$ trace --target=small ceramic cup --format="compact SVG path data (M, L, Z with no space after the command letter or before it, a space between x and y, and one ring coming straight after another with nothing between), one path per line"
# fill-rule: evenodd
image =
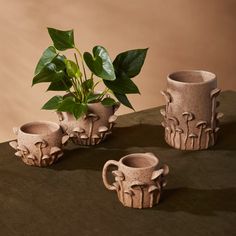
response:
M120 201L124 206L134 208L150 208L159 202L162 189L166 184L165 177L168 173L169 169L167 165L164 165L160 170L157 167L159 160L154 154L150 153L136 153L125 156L118 161L110 160L106 162L103 168L102 176L105 187L110 190L117 191L117 194ZM108 181L107 175L108 173L108 169L111 165L119 167L117 168L119 169L111 172L115 177L115 182L111 184Z
M32 122L24 124L19 128L13 128L14 133L17 135L17 140L13 141L9 143L11 147L13 147L16 151L15 155L21 158L24 163L28 165L37 166L42 167L50 165L56 161L63 155L62 146L63 133L61 127L56 123L48 121L35 121L37 122Z

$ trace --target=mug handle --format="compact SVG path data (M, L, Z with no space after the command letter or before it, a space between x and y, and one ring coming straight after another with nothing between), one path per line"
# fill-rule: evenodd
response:
M118 162L114 160L110 160L106 162L103 168L102 175L103 182L105 186L108 190L116 190L116 187L112 185L109 184L107 178L108 167L111 165L113 165L119 167L119 162Z

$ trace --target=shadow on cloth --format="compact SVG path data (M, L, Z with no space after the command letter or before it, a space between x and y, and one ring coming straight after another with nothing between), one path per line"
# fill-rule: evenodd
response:
M162 200L159 205L158 205L152 209L154 210L172 212L176 212L181 211L190 213L198 215L215 215L218 211L231 212L236 212L236 188L216 189L204 189L182 188L177 188L175 189L167 189L163 191Z
M236 122L232 122L234 123L222 123L220 126L220 130L218 139L216 144L213 148L217 150L236 150Z
M163 138L164 136L164 132L163 127L159 126L150 125L144 124L139 125L129 127L120 127L114 128L113 133L110 137L102 143L98 145L94 146L80 146L70 145L72 148L65 150L64 157L57 164L50 167L51 169L60 170L90 169L93 170L101 170L106 161L111 159L115 160L119 160L123 156L129 154L128 149L138 147L138 148L142 147L146 148L151 147L161 147L170 148L165 142Z

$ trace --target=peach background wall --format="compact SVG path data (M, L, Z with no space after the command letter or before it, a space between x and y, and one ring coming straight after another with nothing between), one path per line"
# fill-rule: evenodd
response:
M0 89L0 143L14 137L11 128L26 122L38 119L48 119L56 122L56 116L53 112L40 110L41 106L55 93L44 93L47 85L42 85L31 88L31 84L34 68L43 50L49 45L50 41L46 30L47 26L63 29L74 28L76 37L82 51L89 50L95 45L99 44L105 46L113 59L118 52L134 48L150 47L147 59L141 74L135 80L143 94L129 97L137 111L165 103L158 90L165 88L165 77L170 72L182 69L205 69L216 73L219 80L219 86L223 89L236 89L235 75L236 53L236 0L121 0L117 1L105 0L58 0L54 1L46 0L35 1L31 0L0 0ZM123 114L132 111L122 107L118 114Z

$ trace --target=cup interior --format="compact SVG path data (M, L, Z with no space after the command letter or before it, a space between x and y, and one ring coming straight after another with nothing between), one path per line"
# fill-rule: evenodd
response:
M34 135L45 135L50 134L56 131L60 128L58 124L52 122L46 121L36 121L38 122L34 122L28 123L22 126L20 129L23 133Z
M146 154L131 154L126 156L121 160L122 164L128 167L135 168L147 168L152 167L158 163L157 158L156 158L153 156Z
M178 82L189 83L203 83L208 82L216 78L215 74L211 73L212 72L202 71L197 71L191 70L193 71L180 71L173 73L168 76L169 78L170 79Z

